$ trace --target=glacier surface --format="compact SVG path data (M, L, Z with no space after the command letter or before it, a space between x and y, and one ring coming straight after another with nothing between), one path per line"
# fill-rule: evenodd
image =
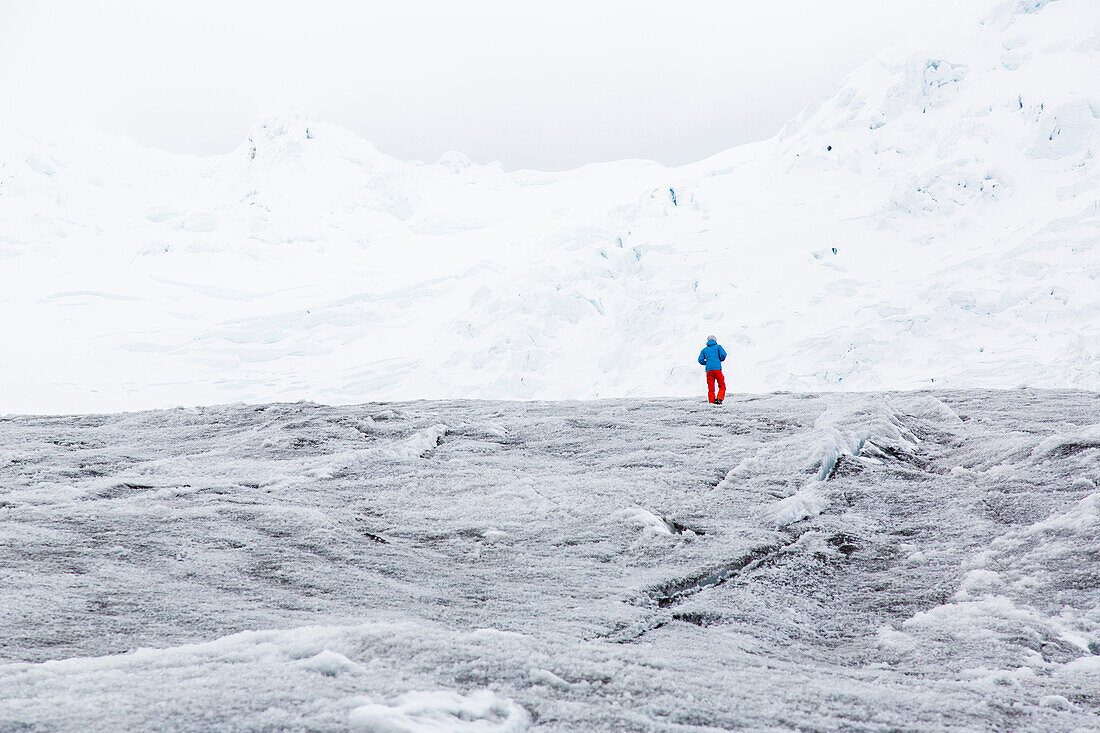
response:
M331 406L303 403L228 406L96 415L0 417L0 730L349 730L426 731L811 729L816 730L1094 730L1100 707L1100 395L1088 391L1023 390L732 396L721 409L693 400L614 400L563 402L429 401Z

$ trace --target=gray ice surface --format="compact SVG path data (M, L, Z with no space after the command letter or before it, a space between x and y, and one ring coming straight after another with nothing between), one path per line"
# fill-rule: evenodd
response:
M722 407L682 401L510 402L424 402L334 407L306 404L243 405L111 415L0 418L0 731L33 730L646 730L791 729L814 730L1091 730L1100 722L1100 394L1086 392L1014 390L923 393L731 396Z

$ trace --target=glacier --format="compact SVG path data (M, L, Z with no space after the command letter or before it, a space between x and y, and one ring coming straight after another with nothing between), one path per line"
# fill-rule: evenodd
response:
M0 303L8 334L0 348L0 411L11 413L132 410L202 404L310 400L334 404L414 398L546 399L689 396L700 390L692 356L710 331L731 351L732 387L740 391L1046 387L1098 389L1100 328L1100 175L1095 156L1100 138L1100 11L1091 0L1027 2L965 3L933 33L888 49L767 141L731 149L694 164L673 168L642 160L597 164L566 172L506 171L451 152L433 164L395 160L344 129L291 112L261 120L237 151L212 157L172 155L103 136L73 134L52 138L5 133L0 144Z
M1100 131L1100 5L1092 0L978 0L960 4L933 30L885 50L770 138L679 167L633 159L556 172L505 169L450 151L435 163L397 160L342 127L291 111L260 119L236 151L203 157L167 153L88 131L0 133L0 632L0 731L231 730L397 731L1096 730L1100 712ZM695 354L712 331L728 351L726 405L708 406Z
M97 415L0 418L0 730L344 730L445 731L1093 729L1100 713L1100 397L1095 392L1025 389L731 396L722 409L685 400L499 401L240 405ZM778 510L811 484L819 497L811 511L783 517Z

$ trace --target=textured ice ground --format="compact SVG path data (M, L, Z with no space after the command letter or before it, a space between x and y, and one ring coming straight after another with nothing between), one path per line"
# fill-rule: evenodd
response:
M708 730L740 727L786 729L1094 729L1100 707L1100 394L1016 390L959 392L733 397L720 409L692 402L634 400L554 403L428 402L331 407L303 403L220 407L96 416L4 418L0 429L0 730Z

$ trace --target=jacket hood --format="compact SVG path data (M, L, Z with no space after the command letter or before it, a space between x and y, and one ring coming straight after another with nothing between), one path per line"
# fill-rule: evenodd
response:
M717 344L717 341L714 339L709 339L707 342L707 346L713 346Z

